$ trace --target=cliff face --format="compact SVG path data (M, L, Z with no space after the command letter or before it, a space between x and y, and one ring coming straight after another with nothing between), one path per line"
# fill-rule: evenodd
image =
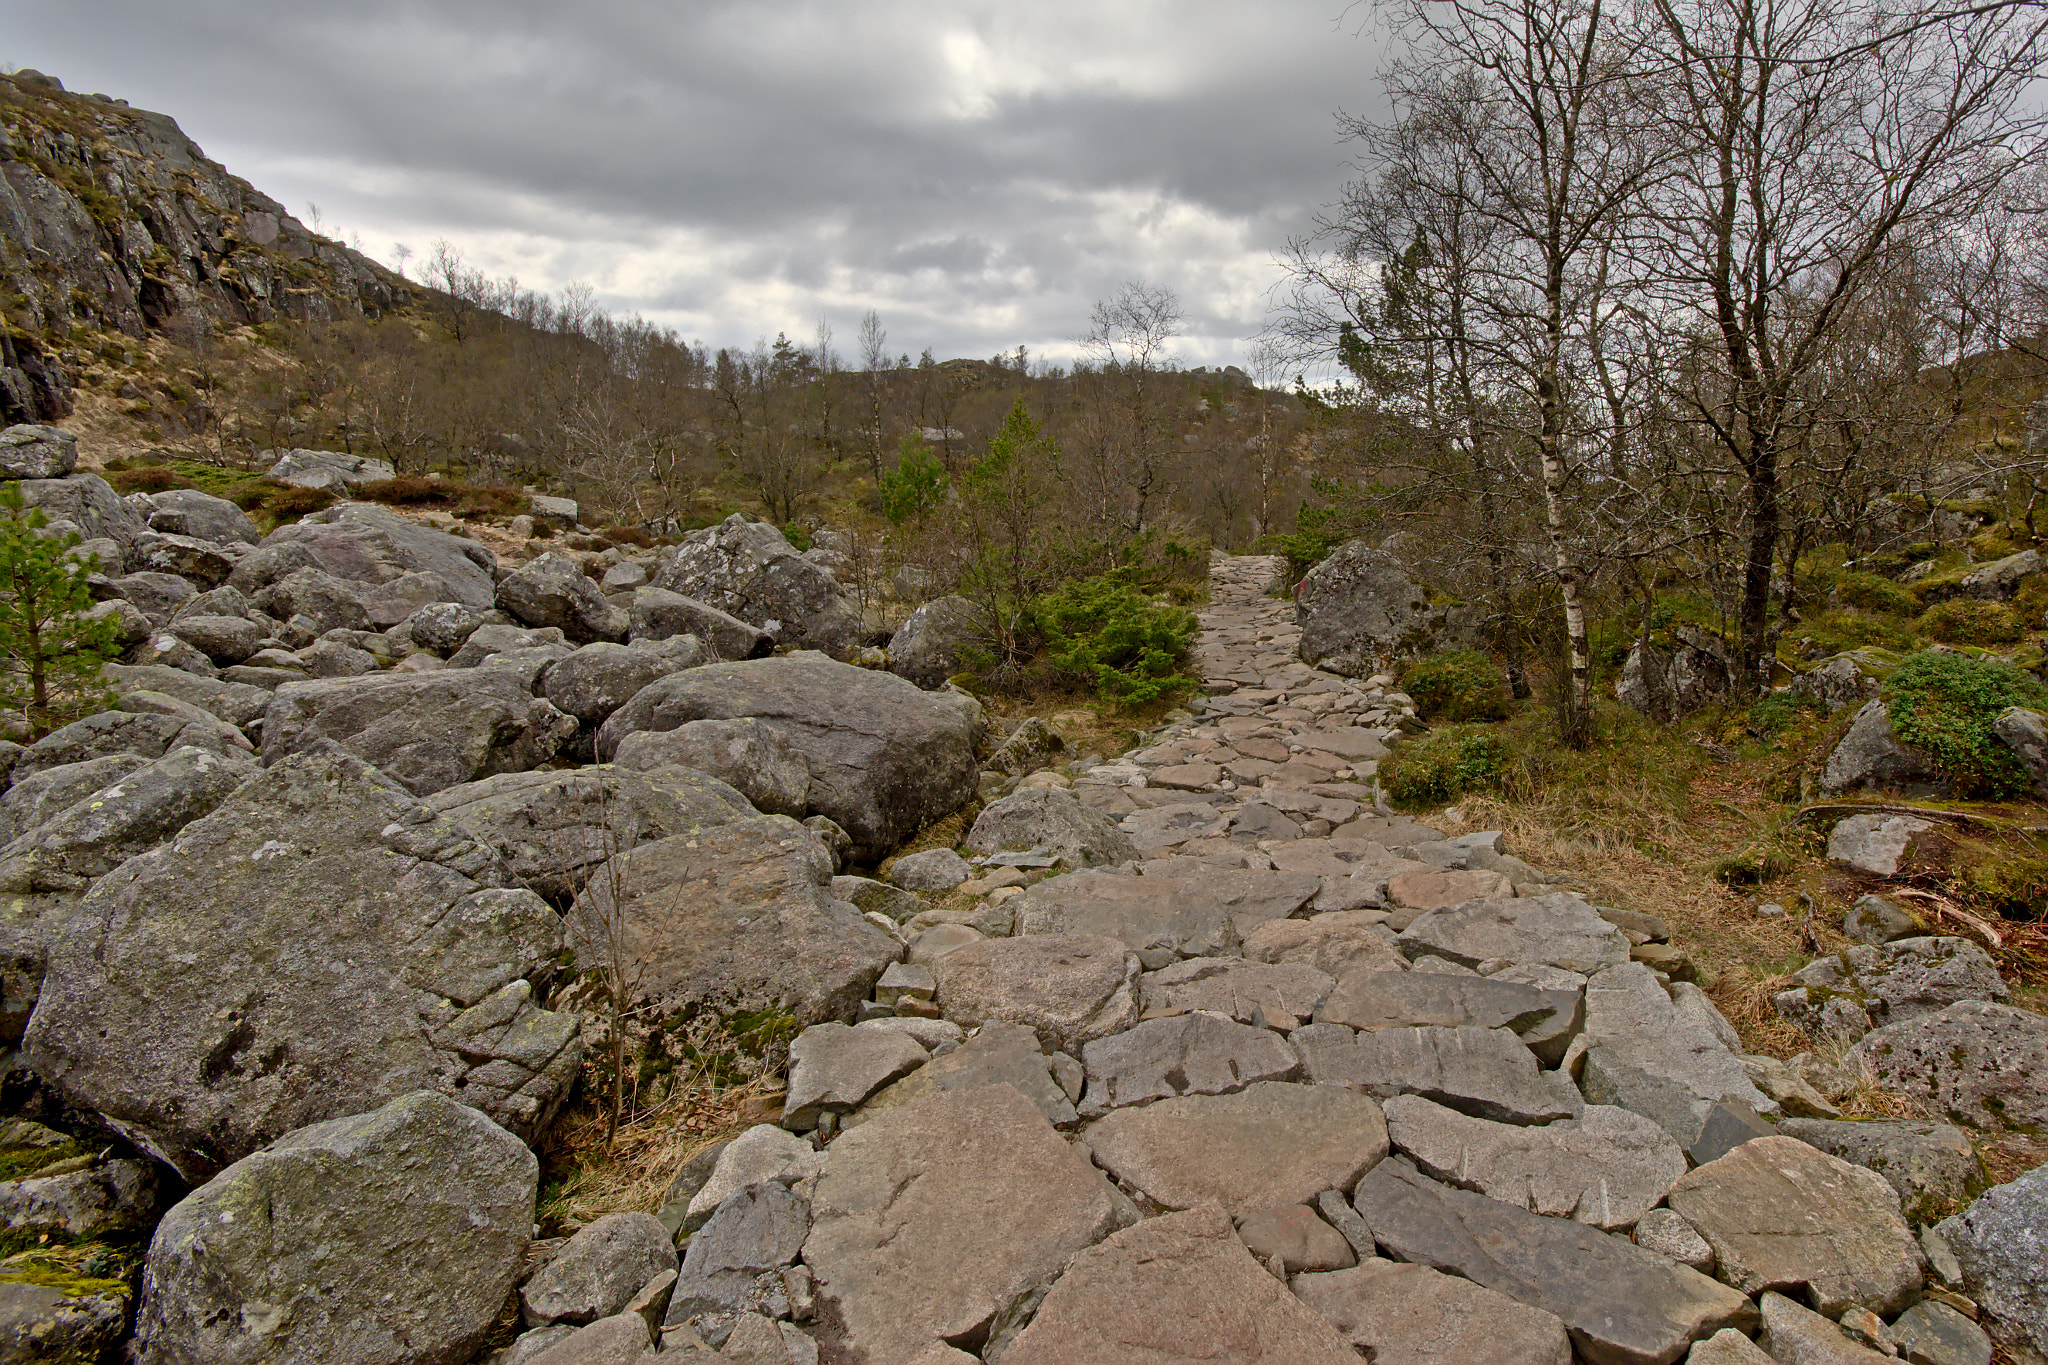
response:
M313 234L277 203L205 156L171 118L100 97L67 93L54 79L28 71L0 77L0 421L39 421L60 417L70 409L66 349L96 330L140 338L152 331L190 329L195 323L254 324L282 317L315 320L379 312L403 301L411 289L401 278L352 250Z

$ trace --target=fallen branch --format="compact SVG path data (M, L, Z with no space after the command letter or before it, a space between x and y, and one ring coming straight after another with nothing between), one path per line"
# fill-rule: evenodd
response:
M1924 902L1933 907L1937 920L1946 915L1952 917L1963 925L1976 931L1993 949L2003 949L2004 937L1983 919L1964 910L1952 901L1935 893L1911 888L1900 888L1890 892L1894 897Z

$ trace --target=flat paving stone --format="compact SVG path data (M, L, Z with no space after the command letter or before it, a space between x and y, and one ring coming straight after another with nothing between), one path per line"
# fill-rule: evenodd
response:
M1360 1033L1338 1024L1316 1024L1294 1031L1289 1039L1303 1059L1306 1078L1320 1085L1346 1087L1383 1099L1412 1093L1476 1117L1511 1123L1545 1123L1570 1116L1572 1109L1540 1081L1535 1056L1510 1032L1478 1028L1394 1028Z
M1423 1265L1405 1264L1374 1257L1349 1270L1296 1275L1289 1284L1299 1298L1324 1316L1376 1365L1567 1365L1572 1361L1571 1343L1563 1323L1554 1315L1454 1275L1447 1275Z
M1293 1079L1300 1071L1300 1059L1282 1037L1265 1028L1251 1026L1207 1013L1193 1013L1144 1021L1133 1029L1085 1044L1081 1055L1088 1086L1079 1108L1084 1116L1097 1117L1112 1109L1180 1095L1232 1093L1256 1082Z

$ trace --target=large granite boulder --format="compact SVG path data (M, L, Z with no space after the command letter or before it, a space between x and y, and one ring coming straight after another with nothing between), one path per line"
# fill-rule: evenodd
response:
M1428 591L1399 560L1359 539L1340 546L1306 575L1296 591L1296 617L1301 629L1299 657L1310 666L1359 678L1390 670L1398 663L1440 650L1470 643L1473 637L1469 613L1454 605L1431 602Z
M223 544L236 542L253 545L260 541L261 534L253 521L236 504L195 489L172 489L147 496L152 510L146 515L148 529L166 534L187 536Z
M252 756L235 753L224 755L185 745L124 775L29 829L0 850L0 890L20 893L82 890L87 880L102 876L129 857L165 842L191 821L204 816L259 770Z
M642 586L634 590L629 613L629 636L634 641L659 641L686 634L698 636L720 659L737 660L767 656L774 650L775 638L763 630L695 599L654 587Z
M66 520L78 526L85 541L112 540L126 554L145 529L141 518L103 479L93 474L76 472L61 478L24 478L18 483L26 506L41 509L51 521ZM117 573L123 565L103 562L102 566L108 573Z
M1639 644L1629 651L1615 686L1616 697L1625 705L1662 723L1671 723L1706 706L1724 703L1730 695L1735 674L1726 642L1712 632L1681 623L1669 648L1653 643L1646 648Z
M330 742L374 765L418 796L497 774L531 770L549 759L576 730L576 722L545 700L533 696L514 671L482 668L309 680L280 686L263 716L263 758L266 763Z
M252 593L300 568L314 568L339 579L371 586L386 584L412 573L436 575L445 589L442 600L454 601L481 611L495 606L495 555L480 543L439 531L374 504L343 503L312 514L267 536L259 549L238 563L228 582L245 593Z
M176 749L189 746L222 756L250 753L247 739L235 728L193 707L166 706L162 710L142 709L150 703L130 695L122 700L123 709L99 712L50 732L21 753L13 766L12 780L17 783L46 771L110 755L129 754L151 762Z
M0 430L0 479L11 480L60 479L72 473L77 462L77 438L73 433L56 427L34 424L15 424Z
M1718 1278L1753 1296L1769 1289L1800 1294L1831 1319L1853 1306L1866 1307L1889 1318L1913 1303L1922 1287L1921 1255L1902 1213L1897 1192L1880 1176L1787 1136L1756 1137L1676 1180L1668 1201L1714 1248Z
M891 675L838 663L813 653L784 657L705 665L655 681L612 715L597 732L597 754L608 761L633 732L671 730L693 721L754 718L778 732L810 765L809 808L837 823L854 841L853 857L863 862L879 861L926 824L954 811L975 793L975 725L949 693L926 693Z
M307 449L286 449L275 452L278 457L264 477L298 486L341 492L361 484L396 478L396 468L388 462L350 453Z
M812 1200L812 1226L802 1253L815 1278L821 1356L835 1360L910 1361L940 1342L975 1348L1006 1338L1078 1253L1136 1219L1136 1212L1079 1149L1061 1138L1030 1100L1006 1084L927 1094L845 1133L829 1147Z
M2048 1017L1989 1001L1961 1001L1935 1012L1885 1026L1866 1035L1847 1055L1851 1064L1866 1067L1882 1085L1917 1099L1925 1109L1966 1127L2030 1132L2048 1124Z
M497 606L528 626L559 628L571 642L618 641L626 636L629 623L626 611L609 604L579 561L557 552L544 553L498 581L496 592Z
M677 835L695 836L712 827L754 818L757 813L740 793L725 784L691 769L672 768L643 773L602 766L505 774L436 791L424 800L429 809L458 823L499 854L513 879L557 905L566 906L583 888L592 871L623 852Z
M1200 1361L1223 1365L1355 1365L1359 1356L1327 1320L1297 1299L1252 1257L1222 1210L1206 1207L1150 1219L1117 1233L1079 1255L1045 1297L1032 1321L1001 1356L1006 1365L1130 1365L1135 1345L1154 1360Z
M1538 1215L1488 1197L1448 1187L1419 1174L1403 1157L1380 1161L1360 1182L1354 1203L1382 1248L1399 1260L1458 1275L1562 1320L1582 1358L1598 1365L1671 1365L1695 1342L1726 1328L1751 1329L1760 1318L1749 1297L1669 1259L1581 1223Z
M559 949L556 915L531 891L509 889L498 856L355 758L330 748L284 760L163 846L132 858L98 881L56 939L25 1045L32 1067L69 1103L92 1112L195 1184L293 1128L373 1107L410 1090L453 1094L524 1136L539 1131L565 1096L581 1057L576 1019L535 1008L529 983L546 979Z
M535 1206L538 1162L520 1141L473 1110L436 1093L414 1091L368 1112L298 1128L225 1169L175 1207L159 1225L150 1247L134 1346L137 1365L265 1365L286 1360L305 1365L436 1365L469 1358L485 1343L525 1259Z
M734 514L719 525L690 533L681 544L663 551L651 586L692 598L760 627L779 644L820 651L842 659L862 642L861 614L827 570L803 558L775 527Z
M851 1020L885 968L901 956L901 945L831 894L830 855L808 830L785 816L733 820L690 835L675 835L626 850L592 873L564 921L578 971L617 976L631 999L654 1017L683 1018L705 1009L718 1012L784 1010L801 1025Z
M362 585L315 568L301 566L252 591L253 605L265 614L281 621L302 617L322 632L335 629L366 630L373 626Z
M600 724L647 685L663 677L710 661L713 656L696 637L685 635L657 641L644 640L625 646L609 642L589 643L547 666L540 676L539 692L553 705L589 727Z
M655 1217L644 1213L610 1214L582 1227L560 1247L544 1266L519 1286L522 1315L529 1324L544 1325L555 1323L586 1324L617 1314L658 1274L677 1269L677 1258L669 1232Z
M692 721L670 730L634 732L626 736L613 757L618 766L629 769L691 768L716 778L742 793L760 812L801 818L808 812L811 772L806 756L779 730L754 718Z
M1070 871L1138 860L1139 851L1111 817L1082 803L1068 791L1048 788L1030 788L1011 793L983 807L963 841L964 848L983 855L1004 851L1044 850Z
M1935 1228L1952 1250L1963 1272L1964 1286L1995 1318L2009 1344L2048 1360L2048 1277L2041 1272L2048 1261L2048 1167L2040 1167L1985 1193L1964 1213L1945 1219Z
M1875 1171L1897 1190L1905 1214L1916 1226L1932 1223L1943 1213L1966 1204L1986 1187L1986 1170L1967 1136L1953 1125L1920 1120L1839 1120L1801 1117L1786 1119L1779 1126L1781 1133L1837 1157Z
M1920 936L1899 939L1882 946L1858 945L1836 955L1817 959L1794 975L1792 985L1772 998L1777 1014L1813 1032L1859 1037L1870 1028L1930 1014L1962 1000L2010 1001L2010 994L1990 956L1974 944L1961 938Z
M1032 1102L1051 1124L1071 1124L1076 1118L1075 1106L1052 1074L1051 1063L1036 1034L1024 1026L992 1020L960 1039L923 1032L919 1043L930 1041L939 1055L885 1088L841 1122L844 1127L854 1127L930 1093L970 1090L997 1084L1010 1085ZM864 1022L854 1032L913 1028L962 1032L947 1021L918 1020L914 1022L899 1017ZM938 1047L940 1042L956 1042L949 1052Z
M1857 712L1849 728L1825 760L1819 786L1823 794L1836 795L1859 789L1893 789L1913 794L1932 794L1936 789L1931 764L1921 755L1898 740L1893 731L1885 702L1873 699Z
M894 633L887 645L890 671L926 689L936 689L969 667L965 650L987 647L988 633L979 608L963 597L940 597L917 608Z

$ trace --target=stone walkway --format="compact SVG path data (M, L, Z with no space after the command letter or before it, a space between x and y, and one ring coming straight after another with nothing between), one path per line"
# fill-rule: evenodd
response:
M692 1230L664 1319L662 1359L1033 1365L1195 1361L1271 1365L1537 1365L1869 1360L1989 1358L1943 1259L1900 1212L1938 1173L1929 1159L1857 1164L1826 1153L1825 1121L1778 1137L1775 1118L1830 1114L1840 1077L1750 1056L1701 990L1666 975L1668 930L1656 917L1596 907L1509 853L1496 833L1450 837L1377 804L1376 763L1418 722L1401 694L1301 666L1290 605L1268 596L1279 560L1219 558L1198 652L1210 693L1139 751L1079 772L1041 771L986 808L962 846L973 859L926 894L840 877L834 893L873 911L907 946L852 1024L821 1024L793 1042L786 1115L691 1163L671 1192L663 1223ZM569 1365L580 1334L563 1325L506 1359ZM922 880L954 855L920 854Z

